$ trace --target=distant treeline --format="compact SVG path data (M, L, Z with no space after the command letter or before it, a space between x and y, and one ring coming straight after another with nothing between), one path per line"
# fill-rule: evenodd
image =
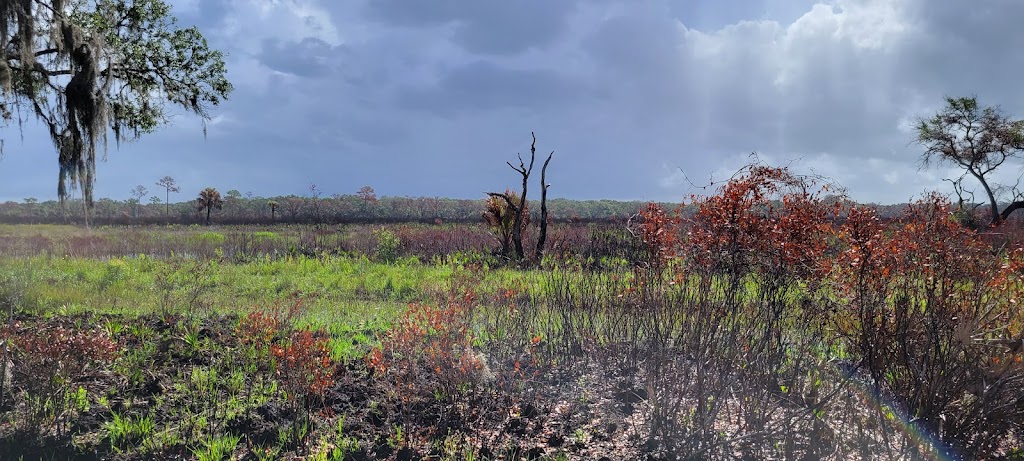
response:
M213 212L212 221L216 224L325 223L477 223L483 221L484 200L440 198L436 197L371 197L356 195L335 195L330 197L290 196L266 197L245 196L232 189L224 195L222 209ZM98 225L163 224L202 224L205 219L205 211L201 211L196 201L163 203L156 194L148 194L149 200L130 199L121 201L105 198L98 199L89 213L89 222ZM593 223L624 222L649 203L644 201L578 200L556 198L548 200L549 215L554 222L570 222ZM82 199L67 200L63 207L57 200L39 201L29 197L21 202L0 202L0 223L15 224L84 224ZM876 209L882 220L897 217L908 204L866 204ZM534 222L538 219L539 204L531 199L529 208ZM658 202L663 209L675 210L680 203Z
M375 197L367 198L356 195L336 195L331 197L283 196L267 198L243 196L235 191L229 191L223 198L222 209L213 211L212 222L223 224L312 223L392 223L396 222L451 223L481 222L484 209L484 200L438 198L434 197ZM90 222L97 225L114 224L192 224L205 222L205 211L201 211L195 201L162 203L157 195L149 195L150 200L132 199L121 201L104 198L98 199L89 213ZM599 222L624 221L641 209L648 202L632 201L548 199L548 205L550 218L558 222ZM0 203L0 223L31 223L84 224L84 208L81 200L67 200L63 207L57 200L39 201L30 198L20 202L9 201ZM530 209L537 213L540 207L532 201ZM661 203L667 209L675 208L677 204Z

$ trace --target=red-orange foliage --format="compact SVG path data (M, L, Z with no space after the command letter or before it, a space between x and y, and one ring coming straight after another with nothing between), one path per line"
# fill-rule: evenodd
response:
M991 359L992 365L1007 366L1014 364L1019 368L1024 360L1024 315L1020 315L1024 292L1024 248L1018 247L1007 254L995 275L988 284L988 289L1007 294L998 300L997 314L994 322L998 327L997 336L1004 347L994 350Z
M933 194L908 207L901 219L886 227L869 208L852 208L837 234L841 249L833 267L832 280L849 310L839 309L835 314L836 331L850 339L851 349L870 373L876 386L892 397L915 422L966 459L981 459L996 451L1011 426L997 422L1021 417L1010 402L1017 401L1024 372L1020 364L1020 311L1015 303L1024 290L1021 277L1024 260L1020 249L1003 256L996 253L974 232L953 220L946 198Z
M287 342L283 344L274 344L270 348L276 362L276 372L291 399L306 398L321 398L333 382L335 365L331 357L329 343L327 338L314 336L313 332L302 330L293 333Z
M647 261L656 272L660 272L666 262L676 257L679 240L679 229L680 219L678 215L671 215L655 203L650 203L639 213L642 221L639 227L640 236L645 245L647 252Z
M57 327L52 329L35 329L15 332L9 339L24 366L18 368L32 375L34 379L73 381L87 374L93 367L113 361L117 357L119 348L117 343L101 330L80 331Z
M295 321L304 309L304 304L301 299L297 299L286 308L264 310L254 309L241 319L238 329L239 339L242 344L252 345L261 356L265 354L274 359L274 373L280 380L289 398L296 402L304 400L308 403L312 399L320 399L333 382L335 370L335 363L332 358L328 339L307 330L293 331Z
M847 220L836 232L842 249L833 268L833 277L840 294L850 300L851 306L857 311L882 307L897 290L902 294L915 294L922 291L939 295L928 302L934 307L963 309L949 303L959 299L963 292L958 284L982 282L971 289L983 288L985 281L993 278L1000 266L998 257L992 255L989 248L974 232L951 219L950 205L946 199L937 195L933 195L908 207L903 217L892 226L884 225L871 208L855 207L849 210Z
M267 349L281 328L279 318L273 314L254 309L247 314L241 321L238 329L239 339L242 344L247 344L252 345L259 350Z
M284 308L279 307L264 309L253 307L246 316L241 319L238 329L239 340L244 344L251 344L261 349L269 346L276 337L284 337L293 327L294 321L305 311L305 304L302 298L296 298L291 304Z
M713 197L692 197L693 204L698 208L689 222L690 226L686 242L687 255L695 266L718 273L727 273L738 276L750 273L763 273L788 274L805 277L815 274L826 249L833 209L821 201L820 194L828 190L827 184L819 186L817 180L794 175L788 169L756 165L747 168L744 174L730 180Z
M418 395L431 394L439 390L448 400L457 398L461 386L477 383L486 364L472 350L474 335L472 331L470 310L475 300L475 293L468 291L460 296L452 296L444 306L416 303L412 303L387 334L380 347L374 349L367 357L367 363L379 375L392 375L400 388L411 391L413 395L401 395L406 399Z
M0 331L0 340L9 340L14 352L16 379L15 384L23 389L28 396L30 420L29 426L41 429L46 422L53 422L61 430L67 403L65 395L72 387L100 369L106 368L119 354L119 345L102 330L75 330L62 327L25 330L16 325L12 332L7 329Z

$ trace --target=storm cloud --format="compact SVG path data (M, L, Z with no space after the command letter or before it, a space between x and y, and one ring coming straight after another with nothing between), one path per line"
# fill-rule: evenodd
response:
M175 0L173 9L182 24L199 26L213 46L226 51L235 94L213 113L204 139L200 121L181 114L164 130L110 152L108 161L98 166L97 195L124 199L135 184L149 185L164 175L174 176L187 192L211 186L266 196L305 192L311 182L327 193L352 193L367 183L384 195L475 197L515 183L515 174L503 163L528 149L531 131L536 131L540 151L556 150L550 173L553 197L677 200L694 191L690 183L727 175L756 151L764 160L835 177L858 200L886 203L903 202L928 189L945 189L942 179L954 171L918 169L919 147L913 144L912 120L939 110L944 96L977 95L982 103L1000 105L1008 113L1024 119L1024 94L1018 82L1024 67L1024 32L1014 21L1024 15L1024 3L1013 0L977 2L928 2L924 0L748 1L592 0L515 2L367 0ZM0 200L55 197L56 157L42 130L30 123L21 142L14 126L6 128L6 154L0 161Z

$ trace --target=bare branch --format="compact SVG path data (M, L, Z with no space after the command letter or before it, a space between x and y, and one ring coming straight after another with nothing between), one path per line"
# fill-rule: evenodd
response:
M698 189L705 190L713 184L713 178L710 179L711 183L707 185L702 186L698 186L694 183L693 183L685 172L681 167L677 167L677 168L683 176L685 181L693 188Z
M504 193L490 192L486 192L487 195L494 197L498 197L502 198L513 211L514 213L518 213L518 209L511 199L508 195Z

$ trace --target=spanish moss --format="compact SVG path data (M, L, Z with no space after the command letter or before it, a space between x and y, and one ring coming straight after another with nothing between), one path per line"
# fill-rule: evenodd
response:
M6 58L0 62L0 113L6 121L11 119L11 110L26 107L45 125L58 156L58 197L63 205L70 189L80 189L87 209L92 207L98 150L107 151L107 131L113 131L117 145L153 131L168 120L165 105L177 106L206 119L208 107L224 100L233 88L226 79L222 52L208 49L205 38L194 28L180 29L169 15L170 7L162 0L94 0L68 3L63 0L0 0L0 46Z

